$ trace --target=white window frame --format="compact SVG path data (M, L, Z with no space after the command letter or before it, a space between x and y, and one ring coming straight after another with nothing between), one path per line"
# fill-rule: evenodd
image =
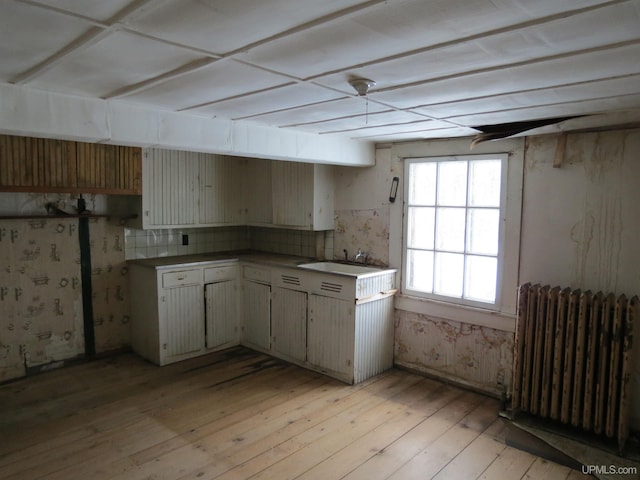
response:
M436 300L444 302L481 308L491 310L500 310L501 303L502 281L504 265L504 225L506 220L505 209L506 198L507 166L508 155L504 153L497 154L478 154L412 158L405 161L404 184L410 186L410 168L411 164L430 163L441 164L447 162L460 161L501 160L500 198L499 213L499 231L497 260L496 283L496 294L494 302L484 302L461 297L455 297L408 288L407 273L408 250L414 250L408 247L408 234L409 188L404 188L403 221L403 246L402 259L403 263L402 274L402 292L408 295ZM470 207L467 199L464 208L467 213ZM467 252L465 247L463 254L465 258L471 254ZM434 245L434 252L438 251ZM469 175L469 168L466 173Z
M401 289L395 296L394 305L397 310L424 315L431 318L449 320L513 333L515 329L517 305L517 288L519 281L520 244L523 186L525 164L524 160L525 137L504 138L499 141L479 143L470 149L471 138L440 139L394 143L379 146L376 150L376 161L381 164L389 164L388 186L391 186L392 177L397 176L403 179L398 186L398 201L390 202L389 245L390 265L398 268L397 283ZM404 163L413 158L466 155L471 154L508 154L505 211L506 217L504 245L504 266L502 280L501 305L498 311L441 301L407 294L402 290L402 285L404 229L403 202L405 185L404 178Z

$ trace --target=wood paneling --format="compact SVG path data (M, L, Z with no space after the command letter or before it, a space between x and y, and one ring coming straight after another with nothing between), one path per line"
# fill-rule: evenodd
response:
M0 190L5 191L88 193L117 194L141 194L141 148L87 143L62 140L0 135Z

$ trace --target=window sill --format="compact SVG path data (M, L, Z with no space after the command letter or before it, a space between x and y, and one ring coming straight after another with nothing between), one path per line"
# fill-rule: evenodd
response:
M516 316L511 314L461 305L457 305L439 301L400 294L395 296L395 308L401 310L454 321L490 328L497 330L514 333L516 324Z

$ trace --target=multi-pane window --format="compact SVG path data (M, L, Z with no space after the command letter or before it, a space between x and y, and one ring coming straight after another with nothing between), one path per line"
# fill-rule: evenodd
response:
M446 157L407 160L406 173L404 289L409 293L469 304L495 305L498 300L501 266L501 236L503 193L503 178L506 168L506 155Z

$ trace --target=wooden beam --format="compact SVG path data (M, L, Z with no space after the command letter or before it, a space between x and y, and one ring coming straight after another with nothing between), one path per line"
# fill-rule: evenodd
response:
M568 136L565 132L558 137L553 165L553 168L560 168L564 161L566 149L567 137Z

